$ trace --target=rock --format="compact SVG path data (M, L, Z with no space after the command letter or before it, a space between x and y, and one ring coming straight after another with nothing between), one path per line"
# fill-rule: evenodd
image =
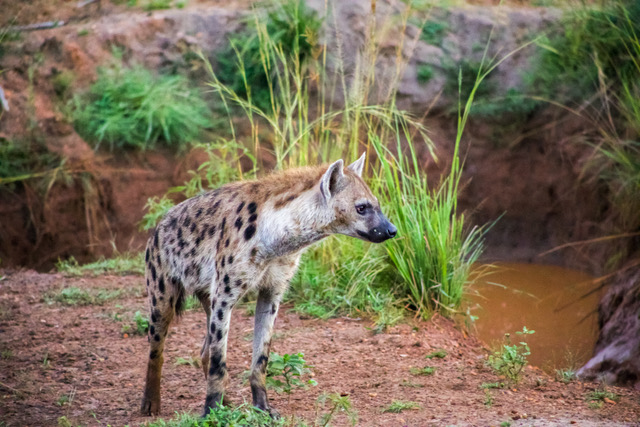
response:
M629 386L640 388L640 271L636 267L620 273L614 277L613 282L599 306L599 320L600 330L593 357L576 374L581 378L589 380L597 380L601 379L610 384Z

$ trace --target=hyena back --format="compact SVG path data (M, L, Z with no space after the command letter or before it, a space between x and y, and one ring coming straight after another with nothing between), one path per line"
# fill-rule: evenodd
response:
M226 360L227 336L232 308L249 289L256 289L258 293L250 381L254 406L277 416L268 403L265 382L266 370L274 321L283 295L297 268L302 251L311 244L329 235L338 233L377 243L395 236L397 230L381 212L378 201L361 178L365 155L345 169L341 159L328 166L294 169L271 175L259 180L232 183L213 191L187 200L172 208L159 224L146 249L146 278L150 307L149 343L150 347L145 387L141 410L144 415L158 414L160 409L160 384L164 344L171 320L182 311L185 295L193 294L198 297L207 315L207 331L201 351L202 364L207 382L207 393L204 408L205 415L222 400L227 375Z

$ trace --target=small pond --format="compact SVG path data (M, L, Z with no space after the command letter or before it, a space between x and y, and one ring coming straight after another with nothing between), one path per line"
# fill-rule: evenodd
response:
M597 309L601 292L588 293L597 287L593 277L581 272L555 266L511 263L499 263L485 271L472 287L472 293L469 297L473 315L478 317L475 324L479 338L492 349L506 333L510 333L512 342L519 342L521 337L514 332L521 331L523 326L536 332L526 337L531 349L530 363L548 371L555 369L578 368L590 358L597 336ZM486 267L477 267L476 272L483 271Z

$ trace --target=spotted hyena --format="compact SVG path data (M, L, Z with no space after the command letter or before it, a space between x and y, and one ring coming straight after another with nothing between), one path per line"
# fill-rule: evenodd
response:
M146 278L150 307L149 341L150 347L145 389L141 407L142 414L157 414L160 409L160 384L164 344L172 318L181 313L186 294L193 294L198 297L207 315L207 330L201 353L207 388L204 410L206 414L222 400L227 376L226 358L227 340L231 311L238 300L251 288L258 292L250 382L254 406L277 415L269 406L265 385L265 377L273 326L281 299L297 268L302 251L311 244L333 234L338 233L377 243L396 236L397 230L382 213L378 201L361 178L365 154L358 160L344 169L342 160L323 166L293 169L257 180L232 183L210 192L187 200L171 209L149 240L146 251Z

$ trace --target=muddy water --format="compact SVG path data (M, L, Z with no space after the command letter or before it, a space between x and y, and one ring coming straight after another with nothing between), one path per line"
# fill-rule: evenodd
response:
M580 272L559 267L542 265L505 263L497 265L479 279L473 287L470 297L473 308L470 313L479 317L475 323L480 339L490 347L501 340L505 333L511 333L512 342L519 342L520 336L513 334L524 326L536 332L526 337L531 349L530 364L548 370L572 367L578 368L590 358L597 335L597 306L601 294L597 292L584 298L579 298L595 287L592 282L593 277Z

